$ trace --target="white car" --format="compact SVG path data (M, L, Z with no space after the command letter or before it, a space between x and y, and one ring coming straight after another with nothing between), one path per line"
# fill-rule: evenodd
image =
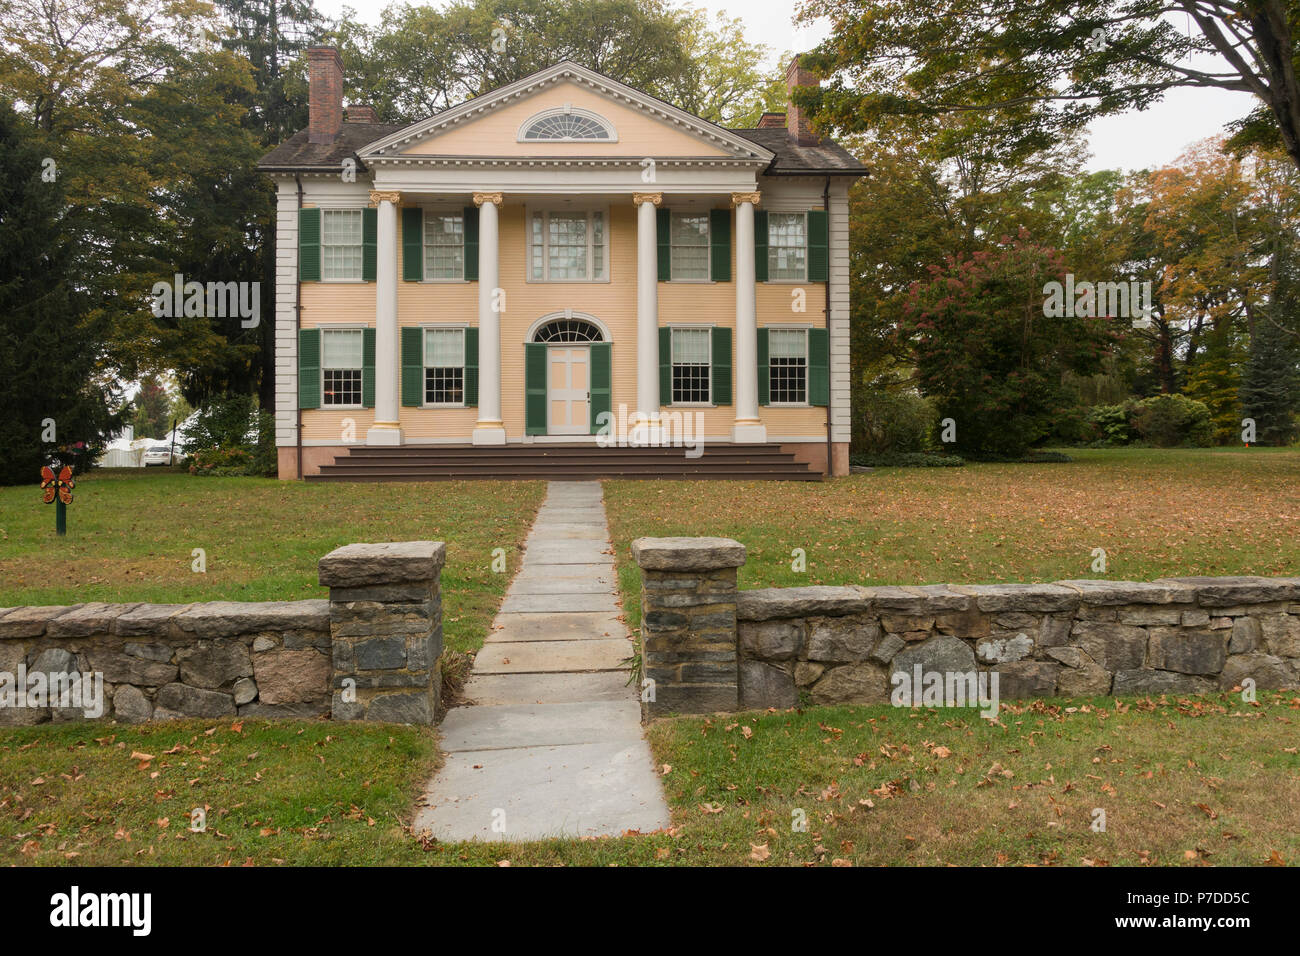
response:
M172 464L172 453L169 445L163 444L158 444L149 447L142 455L142 464L146 467L153 465L162 465L166 466Z

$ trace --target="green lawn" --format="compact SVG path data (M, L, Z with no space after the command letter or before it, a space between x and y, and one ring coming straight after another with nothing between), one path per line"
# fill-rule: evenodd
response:
M627 552L631 541L640 536L709 535L735 538L747 546L747 562L740 572L741 588L827 584L894 584L1036 582L1101 576L1119 580L1146 580L1169 575L1300 574L1300 449L1069 450L1074 463L968 465L961 468L881 469L820 484L791 485L779 482L607 482L606 499L622 589L632 622L639 623L639 575ZM1107 574L1091 571L1097 547L1106 550ZM791 569L794 549L806 552L806 572Z
M546 489L543 482L472 482L311 484L254 478L193 477L182 473L124 469L93 473L78 480L73 504L68 507L68 534L61 540L54 532L54 506L42 505L36 486L0 487L0 606L75 603L87 601L177 603L208 600L289 600L327 597L317 582L317 560L334 548L348 543L433 539L447 542L447 564L442 576L446 644L451 651L470 652L480 646L517 563L518 551ZM508 573L492 573L492 551L500 547L507 552ZM195 548L206 552L206 573L193 571Z
M1264 693L1253 707L1228 694L1186 701L1040 701L1004 710L994 725L967 711L850 707L656 721L649 733L673 816L670 830L622 838L509 844L440 844L418 840L408 831L417 787L435 766L434 735L426 730L378 725L334 725L327 722L193 721L138 727L70 724L0 731L0 863L89 865L271 863L330 865L394 864L753 865L1255 865L1300 860L1300 760L1296 747L1300 697ZM206 807L208 826L204 833L189 832L191 811ZM1106 811L1106 832L1092 831L1097 808Z

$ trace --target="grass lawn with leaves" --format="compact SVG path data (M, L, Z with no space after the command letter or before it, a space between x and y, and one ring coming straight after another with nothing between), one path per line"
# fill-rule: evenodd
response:
M467 654L480 647L518 561L519 550L546 490L544 482L307 483L258 478L195 477L176 471L124 469L93 472L77 481L64 539L55 535L53 506L42 505L36 486L0 487L0 606L110 602L182 603L214 600L259 601L325 598L329 591L317 584L317 560L338 546L354 542L445 540L448 559L442 575L444 631L447 648ZM492 551L500 547L507 553L508 574L492 573ZM206 572L195 572L193 550L204 550Z
M1164 576L1259 574L1284 576L1300 573L1300 449L1069 449L1072 464L970 464L961 468L887 468L812 485L775 482L608 482L604 490L628 620L639 625L639 572L628 555L631 541L640 536L717 536L734 538L747 546L747 560L739 575L741 588L811 585L1040 582L1084 578L1145 581ZM1106 552L1106 574L1092 571L1098 547ZM794 549L806 553L806 571L792 570Z
M323 722L189 721L134 727L70 724L0 731L0 863L87 865L177 864L448 865L822 865L1264 865L1300 861L1300 761L1296 745L1300 696L1262 692L1257 707L1226 694L1194 699L1040 701L1005 707L994 724L971 711L841 707L656 721L648 731L672 813L672 828L652 834L514 844L444 844L420 839L408 829L418 786L437 765L434 734L417 728ZM205 808L207 829L190 832L193 809Z

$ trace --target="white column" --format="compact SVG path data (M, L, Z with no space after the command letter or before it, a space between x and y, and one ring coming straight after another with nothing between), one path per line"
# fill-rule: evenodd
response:
M657 428L660 415L659 373L659 328L657 292L658 270L657 209L662 200L662 193L633 193L633 200L638 209L637 254L637 348L636 412L633 421L634 440L641 442L651 440Z
M502 194L498 193L474 193L473 200L479 211L478 313L479 335L478 378L478 420L472 436L473 445L504 445L507 439L501 415L501 370L500 317L505 308L504 292L499 287L499 256L498 207L503 203Z
M735 375L736 387L735 418L731 440L737 443L761 443L766 441L766 428L759 418L758 391L756 297L755 285L754 211L760 197L758 192L731 194L732 205L736 210L736 359Z
M375 421L366 434L366 445L401 445L402 439L399 418L400 411L398 374L399 366L397 295L397 224L396 205L400 199L400 192L371 191L370 201L377 206L376 271L375 394Z

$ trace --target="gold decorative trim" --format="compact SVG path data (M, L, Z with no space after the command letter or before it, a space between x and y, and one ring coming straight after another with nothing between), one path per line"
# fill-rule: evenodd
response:
M369 198L370 204L376 206L383 202L389 202L395 205L399 203L401 198L401 191L382 191L372 190L369 194Z
M751 192L740 192L731 194L731 207L734 208L740 204L748 202L755 206L759 205L761 193L757 191Z
M641 192L633 193L633 202L635 206L639 206L644 203L650 203L657 207L661 204L663 196L662 192L647 193Z
M503 194L500 192L475 192L473 195L473 201L476 207L480 207L485 203L491 203L499 207L503 206Z
M393 429L400 428L400 422L376 421L372 423L372 427L377 428L384 428Z

